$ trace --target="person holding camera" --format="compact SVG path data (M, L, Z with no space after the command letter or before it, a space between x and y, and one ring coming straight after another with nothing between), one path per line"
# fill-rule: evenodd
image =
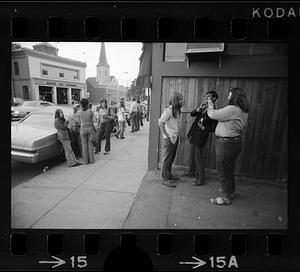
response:
M247 124L248 115L250 108L245 92L240 88L231 88L228 94L228 105L218 110L214 109L213 101L208 97L208 104L207 113L210 118L219 121L215 131L216 139L216 156L217 168L221 184L221 191L223 195L211 200L212 203L219 205L226 205L231 203L231 199L235 198L235 166L238 155L240 154L243 148L241 135L245 132Z
M187 135L188 138L191 144L191 156L190 175L193 176L195 169L197 173L196 176L196 180L192 184L195 186L203 185L206 183L204 165L203 150L208 138L210 132L214 132L218 122L208 117L207 112L207 102L201 103L201 105L191 112L191 117L196 117ZM218 94L214 91L210 91L206 93L206 99L210 98L213 103L217 100Z

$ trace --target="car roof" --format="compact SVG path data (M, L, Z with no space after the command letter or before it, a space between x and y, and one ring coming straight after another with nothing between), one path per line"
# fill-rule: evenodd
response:
M69 114L68 115L73 113L73 109L68 107L64 108L65 107L61 107L55 106L56 107L41 109L42 110L37 110L31 113L32 114L47 114L51 115L50 114L54 115L56 110L59 109L61 109L65 114Z

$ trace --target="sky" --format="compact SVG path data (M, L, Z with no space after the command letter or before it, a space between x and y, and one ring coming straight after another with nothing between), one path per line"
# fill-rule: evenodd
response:
M130 86L131 82L137 77L139 69L139 58L142 52L142 43L108 42L105 45L107 60L110 67L110 75L115 76L121 85ZM87 63L86 72L86 77L96 77L96 66L99 60L100 52L101 42L49 42L52 46L57 46L59 56L85 62ZM32 45L40 42L18 42L22 47L26 47L32 49Z

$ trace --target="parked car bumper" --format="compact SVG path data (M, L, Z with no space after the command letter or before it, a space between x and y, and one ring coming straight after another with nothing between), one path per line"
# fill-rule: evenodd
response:
M14 160L29 163L35 163L39 161L39 153L37 152L29 152L23 151L11 150L11 158Z

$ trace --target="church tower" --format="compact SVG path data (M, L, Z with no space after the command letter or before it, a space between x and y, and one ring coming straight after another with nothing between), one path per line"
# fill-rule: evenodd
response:
M101 46L100 55L98 63L96 67L97 74L96 77L96 81L97 85L109 85L110 81L110 67L108 64L106 56L105 46L103 42L102 41Z

